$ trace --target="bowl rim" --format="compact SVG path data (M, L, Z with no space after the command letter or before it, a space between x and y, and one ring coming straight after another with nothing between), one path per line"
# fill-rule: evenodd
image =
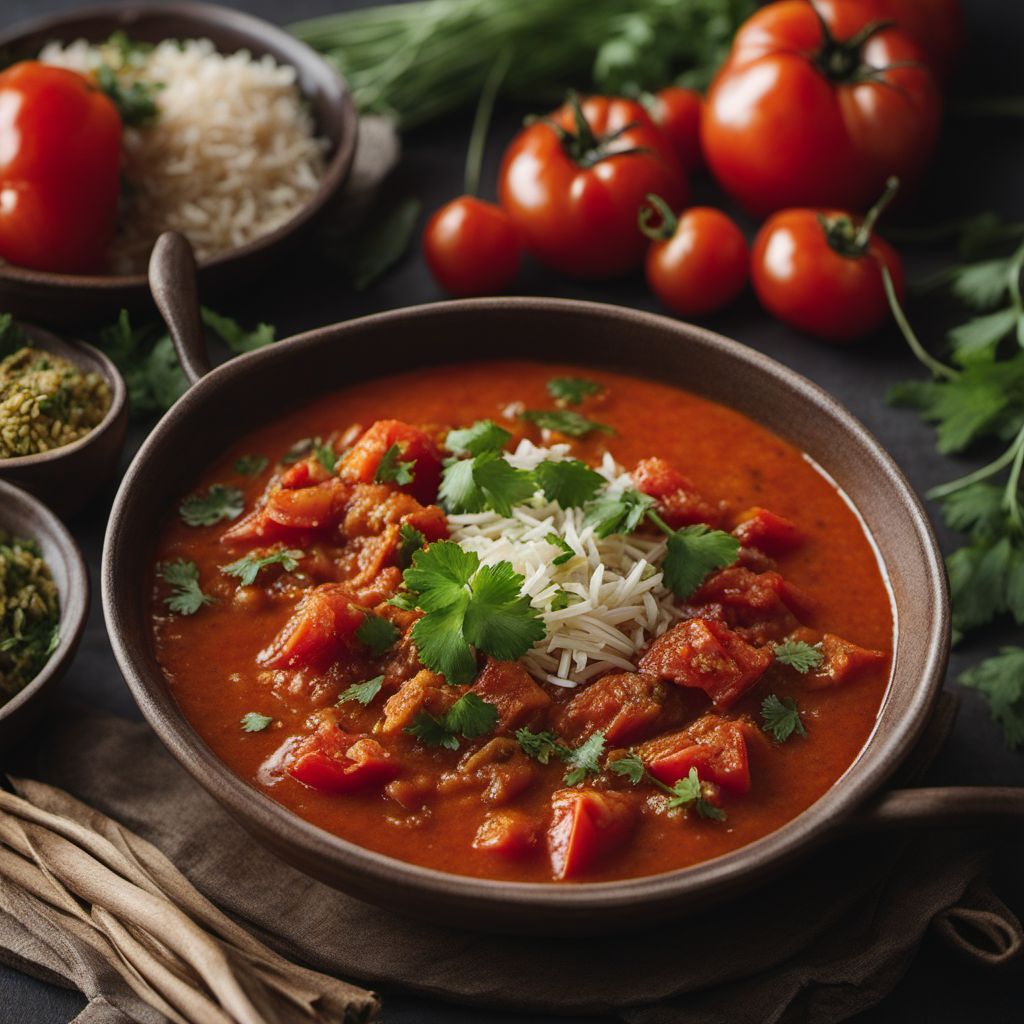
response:
M83 352L98 364L100 371L111 387L111 400L109 408L101 421L81 437L65 445L42 452L0 459L0 480L7 470L16 470L58 462L63 458L71 456L92 444L113 429L124 412L128 401L127 386L123 376L108 355L96 347L78 339L64 336L29 323L18 321L19 325L25 330L34 346L38 343L45 351L47 342L54 338L74 352ZM77 363L78 369L84 372L95 372Z
M64 671L73 655L86 624L90 602L90 587L88 571L80 549L66 526L45 504L20 487L0 479L0 509L19 508L30 513L33 524L30 531L16 531L20 537L27 533L34 541L46 535L58 550L67 578L67 595L61 595L58 645L38 674L10 700L0 705L0 721L13 716L43 690L52 679ZM4 512L0 510L0 527L7 529Z
M103 608L115 657L145 718L173 755L236 819L289 848L302 850L304 864L327 862L348 876L370 881L379 893L387 889L414 892L422 899L442 898L482 909L497 906L526 913L583 912L590 921L602 912L624 910L638 903L668 907L710 902L736 887L740 878L747 884L779 870L788 857L802 853L828 837L890 779L921 735L940 690L948 658L949 612L944 566L928 517L911 486L886 450L845 407L818 385L765 354L709 330L653 313L608 304L565 299L516 296L451 300L391 310L311 330L221 364L192 387L153 429L128 469L114 501L105 538L102 567ZM511 310L609 318L627 329L671 330L694 345L722 349L727 356L791 390L799 390L822 419L833 421L871 460L899 495L924 556L922 587L927 590L932 628L922 659L924 666L898 718L893 715L891 681L874 729L854 763L815 803L768 835L715 858L668 872L631 879L563 884L484 879L411 864L344 839L306 821L232 772L207 746L176 703L161 673L150 675L133 664L120 605L128 596L117 585L116 550L126 535L126 510L131 508L134 481L162 439L218 391L221 382L266 362L283 364L308 349L338 344L347 332L369 328L385 330L393 322L485 312L498 316ZM887 712L893 720L888 732L878 729Z
M316 216L342 187L352 166L358 135L358 117L348 84L335 67L315 50L274 23L248 13L223 6L180 0L150 4L136 1L124 4L110 3L91 5L22 19L0 33L0 49L16 46L22 38L51 30L58 34L62 25L93 20L116 22L174 16L190 19L196 26L195 38L201 38L210 26L234 29L273 44L290 55L286 63L317 76L332 91L328 99L340 112L344 130L324 167L324 173L316 192L286 221L269 232L241 245L196 263L200 274L259 253L287 239ZM115 292L125 289L145 289L149 281L146 272L131 274L74 274L37 270L0 262L0 279L23 285L56 290L82 288L97 292ZM304 100L311 99L297 83Z

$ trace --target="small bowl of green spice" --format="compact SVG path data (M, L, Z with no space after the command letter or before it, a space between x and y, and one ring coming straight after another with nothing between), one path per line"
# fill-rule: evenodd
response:
M0 757L26 735L33 721L42 710L42 695L58 680L72 660L86 622L89 604L89 583L87 571L79 549L65 526L45 505L21 489L0 481Z
M13 321L8 315L0 315L0 478L24 488L48 503L61 517L74 514L113 473L123 447L127 424L127 396L124 381L111 361L103 353L85 343L62 338L38 328Z

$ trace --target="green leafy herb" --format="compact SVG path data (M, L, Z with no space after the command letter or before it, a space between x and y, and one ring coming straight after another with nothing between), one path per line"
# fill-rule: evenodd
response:
M264 456L252 455L243 455L235 461L233 468L235 472L242 476L253 477L260 475L266 469L269 464L269 460Z
M565 784L569 786L576 786L585 780L588 775L599 772L601 766L600 762L605 750L606 743L604 734L598 731L594 733L580 745L567 751L562 759L570 769L564 777Z
M356 291L364 291L379 280L401 261L409 249L422 205L418 198L409 196L387 210L374 212L354 234L330 236L328 247L346 273Z
M243 730L248 733L253 733L262 731L268 727L273 721L273 717L250 711L243 716L240 723Z
M791 697L780 698L773 693L763 699L761 709L764 730L771 733L777 742L785 742L794 732L805 739L807 735L796 701Z
M95 76L98 87L113 102L125 126L144 127L156 120L159 115L159 109L156 103L156 94L163 87L161 83L153 83L137 80L126 83L119 80L117 73L112 67L105 63L95 69Z
M575 550L568 543L564 538L553 532L546 534L545 540L549 543L560 548L562 553L552 560L552 565L561 565L572 559L576 554Z
M313 450L315 458L320 464L329 474L333 474L337 467L338 457L332 445L330 444L321 444L317 438Z
M459 455L466 453L473 456L492 451L500 451L511 438L511 434L488 419L477 421L467 428L450 431L445 439L445 447L454 454Z
M628 534L633 532L643 520L647 513L654 505L654 498L635 490L625 490L617 494L607 494L593 501L587 508L584 523L594 527L596 536L602 539L614 534Z
M632 785L637 785L647 777L647 770L641 758L634 751L613 761L609 765L610 771L614 774L626 777Z
M738 539L727 533L712 529L703 524L697 524L669 532L666 555L662 566L665 584L679 599L686 599L696 591L710 573L734 563L739 553L740 545ZM655 521L660 525L664 525L659 518Z
M247 331L234 319L217 313L207 307L201 307L202 323L234 353L239 354L256 350L274 342L276 337L275 327L265 323L260 323L251 331Z
M959 676L959 682L983 694L988 701L993 720L1001 725L1006 743L1012 749L1018 749L1024 746L1024 648L1007 646L1001 648L998 654L981 662Z
M188 615L196 613L205 605L213 603L213 598L203 592L200 586L198 565L192 561L179 560L161 565L160 576L172 589L172 594L164 600L169 609L177 614Z
M498 719L498 709L471 692L460 697L443 717L421 712L410 726L404 729L425 745L457 750L460 745L459 736L471 739L492 731Z
M402 450L397 443L391 445L384 454L381 459L374 476L374 483L394 483L401 487L412 483L414 479L413 469L415 461L401 461Z
M469 683L476 673L474 648L501 660L516 660L545 635L544 623L526 595L520 593L524 578L507 562L481 567L479 557L450 541L438 541L414 554L411 566L404 571L403 578L411 600L427 614L413 626L412 635L424 666L441 674L452 684Z
M399 546L397 557L399 567L404 570L411 564L413 554L425 546L426 542L425 535L419 530L406 523L401 523L399 530Z
M570 593L560 587L551 600L549 607L551 612L562 610L568 607L570 603Z
M319 443L319 439L309 438L302 438L292 444L284 455L280 460L280 465L292 465L313 453Z
M611 427L592 420L576 412L568 410L526 410L518 414L520 418L530 422L540 428L550 430L574 438L581 438L592 432L598 431L609 434L614 433Z
M687 776L669 786L648 771L642 760L634 751L611 762L609 768L611 772L625 778L634 786L646 781L670 797L665 806L668 811L693 808L701 818L719 821L726 820L726 812L710 802L705 795L705 786L699 778L696 768L691 767Z
M364 706L368 706L381 690L384 679L384 675L379 675L369 680L351 685L339 695L337 702L338 705L351 701L355 701Z
M282 549L260 557L250 553L230 564L222 567L221 571L226 574L238 578L241 586L249 586L253 584L263 568L275 564L279 565L287 572L292 572L298 567L299 561L304 555L304 551L293 549Z
M524 727L516 731L515 737L523 751L530 757L543 765L549 764L552 756L562 759L569 749L560 743L555 734L547 731L536 733Z
M537 486L532 473L515 468L496 451L485 451L471 459L450 460L444 468L439 494L443 506L450 513L474 513L492 509L504 516L510 516L512 507L532 496Z
M213 525L222 521L236 519L244 511L244 497L241 491L236 488L214 483L204 495L194 494L186 498L179 507L179 513L183 521L188 525L194 527Z
M536 483L549 501L556 502L564 509L568 509L583 506L593 498L599 488L606 484L606 479L581 460L544 461L538 464L534 471Z
M776 661L793 668L799 673L804 674L821 666L823 662L823 653L817 646L813 646L801 641L787 641L773 646Z
M602 391L602 387L594 382L583 378L563 377L555 377L548 380L546 389L559 406L578 405L587 397L598 394Z
M367 613L356 632L356 637L376 655L380 655L392 647L400 635L400 631L388 620L382 617Z
M0 317L0 359L5 358L22 348L31 344L30 340L19 325L15 322L11 314L3 313Z

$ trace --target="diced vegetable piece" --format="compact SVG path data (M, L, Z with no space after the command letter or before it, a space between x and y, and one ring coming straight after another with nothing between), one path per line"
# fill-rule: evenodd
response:
M346 647L365 617L365 611L356 604L353 592L345 584L327 583L311 589L299 604L291 618L271 645L258 655L259 664L272 668L287 667L326 668Z
M310 457L295 463L284 470L280 477L279 483L282 488L289 489L303 488L325 482L333 476L318 458Z
M527 857L536 850L538 843L538 831L536 823L529 817L521 812L510 810L490 813L485 817L476 834L472 843L474 849L488 851L510 859L521 859Z
M406 681L384 704L384 718L379 727L380 733L387 735L399 733L412 724L420 713L425 711L436 716L443 716L461 695L462 689L447 684L443 677L427 670L421 670L412 678Z
M376 484L357 484L352 488L343 523L343 532L347 537L370 536L381 534L389 525L402 523L420 519L427 525L427 518L434 520L433 532L439 532L443 522L445 535L447 534L447 521L442 511L435 506L424 506L412 495L395 491L391 486Z
M532 721L551 704L551 699L533 679L523 665L514 661L499 661L489 657L486 664L470 690L482 699L495 706L498 711L498 721L495 727L497 733L510 732Z
M384 456L393 445L398 446L401 462L412 462L413 481L402 488L426 504L436 501L442 468L442 458L438 446L427 432L397 420L379 420L368 429L343 459L339 473L348 481L368 484L373 482Z
M435 505L428 505L410 512L403 516L401 522L421 532L428 543L447 538L449 533L447 518L442 509Z
M658 504L657 512L672 529L702 523L717 527L721 525L723 517L722 509L703 498L696 489L693 483L666 460L657 457L641 460L631 474L638 490L656 499Z
M610 745L627 745L651 734L657 726L665 708L667 689L663 682L652 676L633 673L616 673L602 677L577 693L559 713L555 726L557 732L573 744L577 744L599 730Z
M771 556L778 556L794 550L803 543L804 537L799 528L790 520L771 511L760 507L754 507L741 514L739 521L733 532L744 547L754 547Z
M690 600L694 604L721 604L729 624L745 626L772 624L778 633L788 632L798 624L797 616L812 613L815 605L810 598L785 580L779 573L772 571L757 573L747 568L734 566L719 571L708 578Z
M264 510L268 519L288 527L306 530L324 530L336 526L343 516L351 490L344 482L336 478L321 483L294 489L281 489L273 491L268 496Z
M680 623L655 640L639 663L640 672L662 679L667 679L681 686L698 688L704 691L718 708L729 707L753 686L773 662L771 649L753 647L723 624L709 619L694 618Z
M220 536L220 542L230 546L257 545L266 546L279 542L291 545L297 544L305 535L305 531L278 523L269 518L265 509L261 508L251 512L233 524Z
M601 792L591 789L570 788L556 791L552 796L552 819L548 830L547 843L554 880L567 880L579 877L600 860L623 846L631 836L639 810L635 797L631 793Z
M689 775L690 768L696 768L701 780L713 783L730 793L743 794L750 790L750 777L747 740L753 727L748 723L723 718L717 715L712 714L701 717L685 730L651 740L640 747L639 753L651 774L668 786Z
M296 780L312 788L329 793L343 793L382 786L396 776L400 770L397 761L374 739L347 734L334 726L322 726L292 753L287 771Z
M820 642L823 659L822 666L816 671L807 673L803 678L805 685L810 689L818 689L847 684L853 681L865 672L885 664L887 656L884 652L864 648L843 639L833 634L825 633Z

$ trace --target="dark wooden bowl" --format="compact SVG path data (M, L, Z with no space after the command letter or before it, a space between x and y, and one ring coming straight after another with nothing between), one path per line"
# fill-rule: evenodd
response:
M123 480L109 523L103 558L103 605L115 655L142 711L172 753L253 835L289 862L340 889L408 913L443 916L446 922L487 929L556 932L606 930L679 914L733 894L791 865L828 838L853 827L1024 815L1024 800L1017 790L881 791L919 737L939 693L948 653L949 621L944 568L926 516L905 478L870 434L828 394L794 372L749 348L676 320L611 306L550 299L514 298L453 301L390 312L322 328L251 353L208 373L184 248L166 235L154 252L154 291L176 340L183 365L195 384L151 433ZM481 338L490 352L603 367L674 384L735 408L802 449L839 483L863 517L891 582L898 625L892 682L875 731L855 764L819 802L779 830L735 852L684 870L629 881L562 885L508 883L456 876L405 863L355 845L305 822L232 773L206 746L178 708L155 657L148 612L148 588L155 545L168 511L218 453L249 432L320 394L387 373L390 368L484 359Z
M35 539L39 545L58 589L60 601L60 621L59 644L39 674L19 693L5 704L0 704L0 768L4 757L25 737L44 709L46 695L65 671L73 658L86 623L90 598L89 577L81 554L70 534L57 517L38 500L16 487L0 480L0 527L18 537Z
M0 459L0 478L27 490L39 498L63 518L69 518L82 508L101 486L110 480L118 464L125 440L128 422L127 390L123 378L111 360L101 351L83 342L65 339L28 324L20 324L34 346L67 359L85 372L96 372L107 379L111 392L111 405L104 420L86 435L70 444L39 454Z
M53 39L102 41L118 28L143 41L156 42L169 38L208 38L223 52L246 48L256 56L267 54L296 68L300 89L312 107L319 133L329 140L330 150L321 187L290 221L259 239L203 262L199 270L205 297L212 297L268 269L282 255L282 249L293 246L345 184L353 160L357 137L357 117L347 86L335 70L313 50L271 23L224 7L202 3L131 3L77 9L21 23L0 34L0 49L15 59L34 58L45 43ZM75 275L50 273L0 264L0 309L33 322L76 329L113 320L121 307L133 312L152 310L146 275Z

